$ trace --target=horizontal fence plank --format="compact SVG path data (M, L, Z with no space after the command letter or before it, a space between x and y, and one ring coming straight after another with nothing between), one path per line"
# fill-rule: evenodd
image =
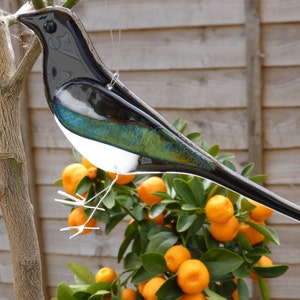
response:
M227 0L226 3L218 0L205 0L201 1L195 0L190 0L186 1L176 0L161 1L159 4L155 1L149 1L145 0L139 1L126 0L121 2L118 0L111 0L107 2L104 0L90 0L89 3L79 3L75 8L78 15L87 29L92 31L107 30L117 30L121 27L123 29L141 29L150 28L173 27L201 26L216 25L223 25L242 24L244 21L244 6L243 1L235 0Z
M231 27L195 28L181 29L183 28L170 29L135 31L124 31L122 34L122 41L120 47L120 51L115 54L119 55L118 60L114 61L113 48L109 32L105 33L94 33L90 35L94 45L102 60L107 67L112 69L116 69L116 63L119 59L120 63L117 67L120 70L148 70L175 69L222 68L245 67L245 54L244 31L243 26L233 26ZM34 71L40 71L42 67L40 58L33 68Z
M14 296L13 288L13 284L11 283L2 283L1 281L0 286L0 290L1 300L11 300L15 299Z
M300 265L300 240L297 238L291 239L292 235L295 237L299 235L299 225L271 225L276 231L280 239L281 245L277 245L271 244L272 258L274 264L296 264ZM300 276L300 273L297 275Z
M246 106L246 82L244 69L230 69L200 70L153 71L141 72L137 71L120 73L120 79L136 94L150 105L157 108L166 108L170 109L175 108L185 109L206 108L237 108ZM263 107L300 107L299 97L300 91L300 67L276 67L272 68L264 68L263 103ZM42 74L39 72L30 74L28 88L29 104L31 108L44 108L48 107L45 98L42 78Z
M300 152L300 148L294 148L296 149L274 150L269 150L265 151L265 159L264 163L265 167L265 171L268 175L266 182L268 184L273 184L271 185L280 184L278 185L284 184L288 184L292 186L296 186L300 184L300 175L299 171L300 167L300 158L299 154Z
M263 66L291 66L300 65L300 23L292 23L290 24L278 24L266 25L262 26L262 54L264 55L263 62Z
M264 147L265 149L292 148L300 148L300 134L299 130L300 126L300 107L289 107L291 108L286 107L286 108L269 109L265 109L263 112ZM300 154L300 151L297 153ZM300 160L300 157L297 159Z
M68 238L73 234L73 231L60 231L60 229L68 226L67 219L67 215L65 220L43 220L42 225L43 230L44 248L45 253L72 255L86 256L109 257L116 257L119 245L123 238L125 229L128 221L123 221L117 226L114 229L109 236L106 236L103 231L105 226L101 223L98 224L100 229L93 232L87 235L81 236L71 239Z
M90 0L88 4L81 2L74 9L87 29L91 31L129 29L137 29L171 27L206 26L225 25L242 24L245 22L244 9L244 2L239 0L227 0L225 5L224 1L217 0L205 0L201 1L195 0L190 0L182 2L181 0L170 0L159 3L159 10L156 2L123 0L120 5L120 0L109 1L107 5L105 0ZM290 0L261 0L260 14L262 23L272 23L299 22L299 15L300 5L298 1ZM96 18L98 22L93 22ZM93 7L92 11L89 7Z
M290 106L295 107L299 107L300 105L299 97L300 93L300 67L295 66L291 67L286 67L274 67L270 68L266 67L263 70L264 79L263 90L264 95L263 100L263 107L288 107Z
M220 144L222 149L247 149L246 132L247 128L245 110L241 109L223 110L171 110L159 109L160 114L162 115L171 122L180 117L189 124L187 132L197 131L201 131L205 140L212 145L216 143ZM45 148L54 148L61 149L70 148L70 144L57 125L53 118L52 114L47 110L36 110L31 113L32 124L33 142L34 147Z
M11 257L10 252L4 249L5 248L7 248L7 242L5 241L3 245L2 242L2 232L0 232L1 245L0 258L0 280L1 278L0 288L1 290L1 284L8 284L9 287L13 281L13 275L12 268ZM1 227L2 229L3 222L1 217L0 220ZM1 295L1 300L2 298L2 293Z
M216 143L220 145L223 150L230 149L247 149L248 146L246 137L247 129L246 111L243 109L215 109L189 110L179 109L175 110L158 109L159 113L172 123L178 116L189 123L188 131L200 131L207 142L211 145ZM300 107L298 108L289 108L265 109L263 115L264 141L264 147L267 149L286 149L296 147L300 147L299 131L300 123ZM54 120L52 115L49 110L33 110L31 113L32 125L33 143L34 147L45 148L70 148L70 144L59 128Z
M245 73L244 69L219 69L215 70L182 70L154 71L140 72L136 71L132 72L120 72L120 80L125 84L137 95L150 105L157 108L166 108L170 109L175 108L189 109L200 108L237 108L246 106L245 85ZM47 103L45 99L42 78L42 74L39 72L30 74L29 97L29 104L31 108L43 108L47 107Z
M298 265L291 265L289 270L288 270L286 274L277 278L271 279L268 282L270 286L271 294L271 299L286 299L284 300L293 299L299 299L300 289L299 282L300 270L300 266Z
M294 22L298 22L299 20L299 15L300 5L299 1L289 0L263 0L261 1L260 2L260 7L261 21L264 23L275 23Z

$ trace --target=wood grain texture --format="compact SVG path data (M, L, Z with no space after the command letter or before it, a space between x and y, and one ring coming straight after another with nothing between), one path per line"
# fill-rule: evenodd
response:
M113 49L109 30L113 28L114 40L118 41L118 31L121 27L120 78L138 95L157 110L170 121L180 116L189 122L188 131L201 131L205 139L211 145L218 143L224 151L234 152L239 170L249 162L248 152L247 95L245 10L244 1L234 0L221 1L217 0L169 0L163 1L123 0L120 9L118 0L110 0L106 7L105 0L82 1L75 10L90 33L96 48L106 65L114 70L117 66L112 54ZM266 183L267 188L300 205L300 136L299 132L300 124L300 33L299 16L300 2L291 0L261 0L260 5L262 48L262 99L263 171L269 174ZM34 180L39 201L40 211L38 222L45 246L46 269L50 294L54 296L57 283L62 280L73 283L73 276L66 266L66 262L73 261L87 265L95 272L100 266L109 265L121 270L122 266L116 264L116 250L122 239L125 220L109 239L100 232L69 241L69 233L59 231L67 222L68 208L54 202L59 188L52 185L67 164L74 162L70 145L56 125L46 104L41 77L42 61L41 56L31 72L27 86L30 122L33 144L32 154L36 173ZM270 281L273 300L299 299L298 280L300 276L299 257L300 242L298 238L299 224L275 212L268 223L278 231L282 246L272 246L274 262L289 264L290 269L285 276ZM0 217L0 293L6 300L12 300L8 244L6 233Z

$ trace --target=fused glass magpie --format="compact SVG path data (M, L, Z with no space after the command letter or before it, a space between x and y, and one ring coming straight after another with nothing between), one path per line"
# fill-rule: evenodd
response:
M189 140L179 132L157 112L138 97L119 80L115 78L98 56L85 30L80 21L73 12L65 8L57 7L51 7L19 15L18 20L34 31L42 45L44 57L43 66L43 73L46 97L50 108L59 127L75 148L92 163L98 167L107 171L126 173L132 173L145 172L149 173L164 172L184 173L199 176L214 182L244 196L254 200L296 220L300 220L300 207L242 176L226 167Z

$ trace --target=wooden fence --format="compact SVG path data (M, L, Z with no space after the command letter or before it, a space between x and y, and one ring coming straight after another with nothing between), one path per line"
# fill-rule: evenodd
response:
M188 121L190 130L200 130L209 144L220 143L221 149L235 153L237 163L244 165L250 161L255 161L259 170L269 174L266 183L268 188L300 205L300 8L300 1L284 0L226 0L163 0L159 1L137 0L86 0L79 3L75 10L88 30L96 48L104 62L112 69L119 68L122 81L169 120L174 120L178 115ZM102 265L110 265L119 269L115 259L117 249L123 235L122 225L117 228L109 239L100 232L72 240L68 240L68 233L59 232L60 228L65 227L68 209L54 202L57 190L53 183L59 177L64 166L73 162L71 147L54 122L47 106L43 92L41 58L31 72L25 94L29 119L29 134L31 138L30 153L33 164L32 178L42 247L46 283L50 298L55 292L55 285L62 280L72 282L73 278L66 266L66 262L73 261L85 264L95 271ZM275 213L270 222L280 235L282 246L273 247L274 263L290 264L290 270L280 279L270 280L273 299L300 299L300 259L299 224ZM13 299L9 246L3 221L0 216L0 299ZM109 31L113 30L115 56ZM121 27L121 43L118 34Z

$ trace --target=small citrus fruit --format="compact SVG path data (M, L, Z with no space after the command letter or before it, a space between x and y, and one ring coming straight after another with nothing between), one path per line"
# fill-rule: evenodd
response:
M104 267L100 269L99 269L95 276L95 281L98 282L112 282L116 279L117 275L114 269L109 267Z
M268 267L273 266L273 262L268 256L264 255L262 255L260 259L259 259L255 265L255 266L262 267ZM255 281L259 280L258 279L257 275L253 272L251 272L250 278L254 280Z
M142 291L142 295L145 299L146 300L157 300L156 292L157 292L164 283L166 281L164 278L160 277L155 277L151 279L145 284L145 285Z
M148 211L145 216L146 221L147 220L150 220L154 222L159 225L164 225L164 213L161 213L161 214L154 218L150 218Z
M87 168L81 164L77 163L72 163L74 164L71 164L66 167L65 168L62 173L62 183L65 190L68 194L75 196L75 194L76 188L79 182L86 176L87 176Z
M221 223L227 222L234 214L234 208L232 203L229 198L226 197L222 195L215 195L209 199L206 204L205 209L206 215L208 219L212 222Z
M248 199L249 202L256 206L254 209L249 212L249 217L257 221L264 221L271 217L272 213L273 215L273 210L259 203L252 200Z
M124 185L130 183L135 178L135 174L118 174L111 172L107 172L108 177L112 180L114 180L118 175L118 178L116 182L118 184L122 184Z
M180 298L178 299L181 300L206 300L206 298L204 294L202 293L198 293L200 294L185 294Z
M227 222L223 223L218 223L212 222L210 225L210 231L213 237L218 241L223 242L227 242L231 241L235 238L239 231L239 223L235 216L232 216Z
M126 288L121 291L121 300L135 300L137 299L136 295L136 291L134 289L130 288Z
M162 199L161 197L154 195L153 196L153 192L166 192L167 190L166 184L164 182L161 178L156 176L152 176L147 179L138 186L137 191L138 195L142 201L149 205L151 205L155 203L159 203Z
M239 300L238 292L237 288L232 294L233 295L231 295L233 300Z
M174 273L176 273L181 264L185 261L189 259L191 259L191 254L189 250L185 247L181 245L175 245L168 249L164 256L168 270Z
M76 226L80 226L84 224L87 223L86 224L86 227L96 227L97 221L92 218L87 222L87 217L82 207L77 207L71 211L68 217L68 223L70 227ZM82 235L89 233L93 230L91 229L84 229L81 234ZM73 230L75 233L79 231L76 229Z
M208 285L210 280L210 276L208 271L206 267L200 260L196 259L190 259L183 262L180 266L177 273L177 283L184 293L189 294L198 294L202 292Z
M97 169L96 167L92 167L88 168L87 172L87 176L91 179L95 179L96 178L98 174Z
M148 281L144 281L146 282L139 283L138 286L138 290L141 295L143 295L143 290L145 286Z
M245 235L251 244L252 245L258 244L259 243L263 241L265 237L264 236L264 235L259 232L248 224L243 222L241 222L239 227L239 231ZM258 221L251 220L254 222L263 225L265 225L266 224L262 221L258 222Z
M92 167L96 168L97 167L90 162L84 157L83 156L81 161L82 165L84 165L88 170L91 166Z

